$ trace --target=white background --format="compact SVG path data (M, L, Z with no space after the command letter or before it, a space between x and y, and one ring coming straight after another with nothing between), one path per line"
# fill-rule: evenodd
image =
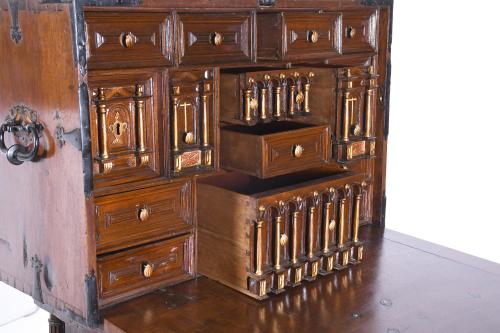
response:
M498 193L500 189L498 151L500 146L497 142L500 131L500 108L499 21L500 5L491 0L430 0L408 1L398 0L395 6L392 61L393 65L392 80L391 121L389 141L387 189L387 228L402 232L500 263ZM31 299L0 283L0 333L47 332L47 313L40 311L29 317L1 327L3 323L33 311L35 307Z

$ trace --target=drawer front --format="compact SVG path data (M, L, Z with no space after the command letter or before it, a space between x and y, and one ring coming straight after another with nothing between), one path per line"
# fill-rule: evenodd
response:
M328 160L329 129L326 125L312 128L300 130L264 137L263 156L263 177L269 177L292 172L318 166Z
M230 73L221 73L221 103L221 119L225 122L252 126L258 123L266 123L274 121L280 121L313 116L323 112L323 108L315 108L316 102L325 100L329 96L323 96L323 90L317 89L316 82L325 80L315 74L319 72L324 73L326 69L308 68L295 68L291 69L258 71L238 74ZM329 91L334 82L330 82Z
M252 20L250 14L228 14L179 14L178 25L178 47L177 45L178 61L181 64L192 64L223 63L244 61L248 61L252 59Z
M289 59L323 57L338 54L340 42L336 36L340 25L340 15L331 13L319 14L307 14L284 14L285 35L284 60Z
M100 253L112 251L165 237L173 233L183 232L191 228L193 203L191 181L173 183L163 187L137 191L104 197L96 199L96 234L97 252Z
M159 141L160 135L159 131L162 108L160 95L161 74L146 71L142 73L129 74L125 72L118 74L112 72L108 73L93 74L89 76L91 106L90 111L94 180L96 188L100 188L158 177L161 172Z
M115 299L127 293L138 289L145 290L154 288L161 284L178 282L187 279L193 275L193 259L191 255L193 246L193 235L187 235L181 237L126 251L98 258L97 266L98 272L98 277L99 299L104 300L113 298Z
M358 231L360 224L360 213L363 208L363 200L366 186L361 175L357 175L314 184L272 195L264 195L258 201L259 211L251 228L251 252L250 263L251 271L258 277L250 276L249 291L260 297L269 292L280 293L287 285L295 286L303 280L313 281L319 274L328 274L336 268L342 269L357 258L352 249L359 243ZM345 251L347 255L347 264L343 261Z
M349 12L343 13L342 22L343 20L342 43L342 53L369 52L375 51L377 46L377 12L371 11L358 11L354 12Z
M166 13L132 13L122 12L118 13L104 12L85 12L88 46L87 55L89 68L129 67L128 66L140 67L156 65L170 65L173 60L172 36L173 28L171 15Z
M338 69L337 104L337 115L335 135L336 139L333 146L333 156L339 163L348 163L356 160L374 158L376 149L375 126L377 115L378 85L378 76L375 66L361 66L359 67L351 67Z
M171 156L170 160L171 166L171 174L175 177L214 171L217 165L217 156L216 143L218 139L218 112L216 92L218 84L217 80L218 74L217 70L213 68L185 71L177 71L171 72L170 79L171 92L170 96L171 106L170 110Z

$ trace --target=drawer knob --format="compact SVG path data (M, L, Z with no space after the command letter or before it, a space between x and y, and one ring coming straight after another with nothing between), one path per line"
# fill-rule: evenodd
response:
M153 275L154 271L154 269L153 265L149 264L144 264L142 273L144 277L149 278Z
M194 142L194 134L192 132L188 132L184 134L184 142L187 144L193 144Z
M299 158L303 155L304 151L304 149L302 145L295 145L293 148L293 156L297 158Z
M137 42L137 38L133 33L129 32L130 33L123 33L121 36L121 45L126 48L132 48Z
M280 244L281 246L285 246L288 242L288 236L286 234L282 234L280 237Z
M222 45L223 41L223 38L221 34L217 32L214 32L210 34L210 40L211 44L215 46L219 46Z
M145 221L149 218L150 215L148 210L149 209L143 208L139 210L139 215L138 213L140 221L144 222Z
M360 136L362 134L362 130L360 125L358 124L352 126L352 131L353 135L358 136Z
M356 34L356 29L354 27L350 26L349 25L346 29L346 34L347 38L353 38Z
M330 231L333 231L335 229L336 225L336 221L332 219L330 222L328 227Z
M318 42L319 40L320 35L319 35L318 31L314 30L310 30L312 31L308 31L308 41L314 44Z

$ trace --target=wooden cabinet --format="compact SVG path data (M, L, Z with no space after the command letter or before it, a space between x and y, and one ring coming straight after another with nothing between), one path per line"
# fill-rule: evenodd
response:
M197 0L187 1L159 0L91 1L30 1L28 6L12 0L0 10L0 41L2 56L0 80L0 182L5 195L0 202L0 211L4 212L0 232L0 279L32 295L39 307L97 333L103 329L102 310L120 304L127 309L128 299L196 277L198 272L259 300L361 261L365 248L358 234L360 224L383 225L385 214L385 172L388 117L391 7L387 1L293 0ZM162 315L161 311L145 319L153 322Z
M332 176L317 171L263 180L236 174L208 179L200 182L198 189L198 268L200 273L237 289L257 299L266 298L269 292L280 293L287 286L296 286L303 280L315 280L318 274L329 274L335 269L343 269L362 260L363 248L358 235L361 204L365 184L362 175L348 174Z
M267 178L292 172L320 166L329 159L330 136L328 126L313 126L305 124L288 122L282 122L277 124L266 124L253 127L238 125L225 127L221 133L221 163L223 168L242 172L262 178Z
M87 55L89 68L140 67L162 65L170 65L173 61L173 24L171 14L167 13L116 12L98 12L90 11L85 13L85 18L87 41Z
M181 13L178 17L177 32L178 30L177 43L177 55L179 64L197 64L226 63L242 61L250 61L253 57L252 53L254 49L253 42L253 20L250 14L242 13L193 14Z

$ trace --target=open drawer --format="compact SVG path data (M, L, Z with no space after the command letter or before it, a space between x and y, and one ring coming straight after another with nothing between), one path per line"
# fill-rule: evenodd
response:
M363 198L366 192L366 185L362 174L346 173L333 175L323 169L263 180L236 173L227 174L203 179L198 184L197 198L198 206L198 272L257 299L265 299L269 292L280 293L287 286L297 286L303 280L314 280L318 274L329 274L335 269L342 269L353 263L361 262L363 255L363 246L358 235Z
M225 127L221 131L221 165L228 170L238 171L261 178L267 178L320 166L328 161L329 155L329 127L325 125L315 126L302 123L282 122L271 124L261 124L251 127L239 125Z

